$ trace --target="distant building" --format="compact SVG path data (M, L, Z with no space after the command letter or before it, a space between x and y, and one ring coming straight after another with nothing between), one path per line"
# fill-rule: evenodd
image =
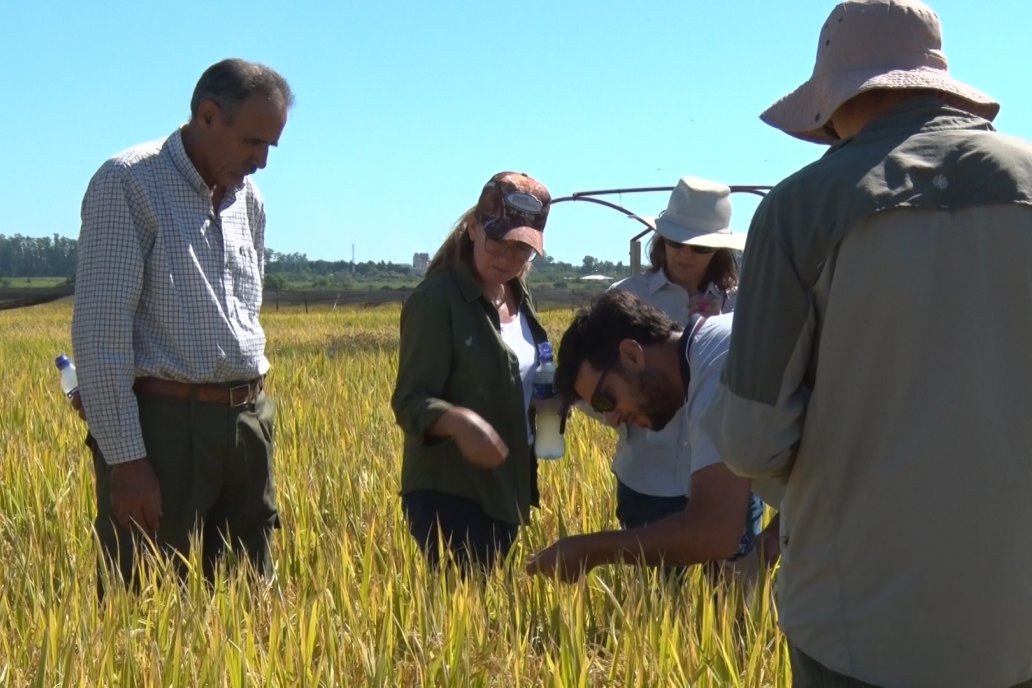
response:
M417 253L414 254L412 262L413 268L421 274L424 273L429 263L429 253Z

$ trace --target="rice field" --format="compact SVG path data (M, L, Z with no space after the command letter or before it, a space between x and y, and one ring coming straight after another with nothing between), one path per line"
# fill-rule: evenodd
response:
M69 302L0 313L0 646L0 686L789 686L787 647L777 630L769 579L748 597L739 589L716 590L696 571L683 585L628 565L600 568L573 586L523 574L524 559L562 534L616 527L609 461L614 433L578 415L568 425L566 459L541 464L542 506L521 533L507 567L480 581L428 572L402 521L397 493L402 438L388 406L396 367L398 305L305 312L286 309L264 314L272 365L269 390L277 402L277 486L282 525L272 544L278 574L273 581L257 581L244 567L225 570L212 591L197 571L180 586L160 563L151 568L138 595L116 590L99 603L95 593L95 545L91 534L94 488L84 426L62 396L52 358L71 349ZM568 308L543 314L556 339L573 313Z

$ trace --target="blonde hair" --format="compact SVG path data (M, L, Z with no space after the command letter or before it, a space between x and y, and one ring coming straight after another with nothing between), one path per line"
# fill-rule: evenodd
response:
M429 275L437 271L454 267L462 263L472 266L473 244L468 229L475 220L475 206L464 212L456 222L428 265L425 274Z
M455 223L447 236L432 258L425 272L426 276L438 271L452 268L464 264L475 271L473 260L473 241L469 232L478 222L476 218L476 207L474 206L463 213ZM523 277L529 272L531 265L529 261L524 267L519 276Z

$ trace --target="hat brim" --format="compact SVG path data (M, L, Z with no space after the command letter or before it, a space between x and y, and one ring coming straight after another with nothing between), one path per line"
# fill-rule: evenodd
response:
M956 96L967 102L972 113L991 121L995 118L999 111L1000 105L985 93L954 79L946 71L929 67L885 71L884 68L846 71L813 76L793 91L776 102L759 116L762 121L797 138L817 143L831 143L838 140L824 128L837 109L847 101L863 92L875 89L927 89Z
M527 226L522 226L511 229L504 233L498 240L511 241L518 241L529 245L539 255L544 255L543 242L543 234L540 230Z
M746 243L746 234L732 232L730 227L723 231L712 232L693 230L666 220L662 216L645 218L647 222L655 231L661 237L672 242L687 245L694 245L718 248L727 248L743 251Z

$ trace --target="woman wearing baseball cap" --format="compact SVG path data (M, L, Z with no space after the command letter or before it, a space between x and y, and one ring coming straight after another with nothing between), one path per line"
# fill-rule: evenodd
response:
M521 172L500 172L485 184L476 205L462 215L431 261L424 278L404 303L401 316L398 375L391 405L405 434L401 481L402 506L411 531L431 566L438 566L443 556L465 568L489 568L508 553L520 524L528 520L530 507L537 504L536 459L533 455L528 414L531 378L537 362L537 344L547 340L547 333L538 320L523 278L531 260L543 252L543 235L551 198L544 185Z

